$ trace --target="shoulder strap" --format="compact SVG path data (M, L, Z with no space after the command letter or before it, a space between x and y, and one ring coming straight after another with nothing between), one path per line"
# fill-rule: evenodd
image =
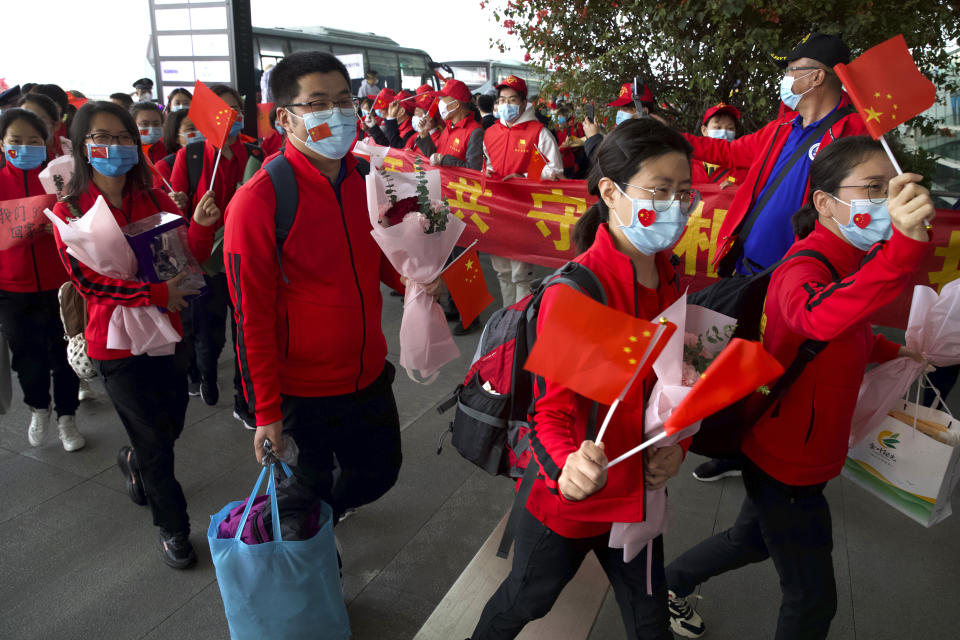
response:
M197 190L203 169L204 149L204 141L200 140L189 143L185 148L186 159L189 185L187 194L190 202L192 203Z
M275 230L276 252L281 274L285 282L289 283L282 266L282 252L283 246L295 221L298 205L298 191L296 178L292 167L284 155L279 154L263 167L270 179L274 187L276 203L275 218Z
M176 156L176 152L167 155L161 160L166 163L168 167L172 169L175 162Z
M852 106L836 109L832 114L824 119L810 135L796 149L782 169L765 190L762 198L753 205L749 214L736 233L741 239L741 243L745 240L758 218L760 213L793 167L802 157L808 153L810 148L821 140L825 134L829 130L840 120L854 111Z

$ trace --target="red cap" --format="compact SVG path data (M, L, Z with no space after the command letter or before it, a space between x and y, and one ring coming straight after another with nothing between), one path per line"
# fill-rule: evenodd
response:
M462 103L469 103L471 99L471 94L467 86L461 81L452 78L447 80L443 87L439 93L439 97L450 97Z
M617 107L632 104L632 83L623 83L618 98L606 106ZM642 85L640 92L640 101L650 103L654 101L652 93L646 85Z
M399 102L401 108L405 110L408 115L412 115L414 112L416 107L414 95L409 92L403 90L397 93L393 102Z
M527 86L524 80L514 75L510 75L495 87L497 91L505 87L515 90L525 100L527 96Z
M416 89L416 97L414 101L415 106L427 110L430 108L436 95L431 86L425 83Z
M394 90L387 88L383 88L377 95L372 106L372 109L386 109L389 104L394 100L396 93Z
M739 121L741 114L738 109L730 105L721 102L707 109L701 123L705 126L711 117L720 114L729 114L735 121Z

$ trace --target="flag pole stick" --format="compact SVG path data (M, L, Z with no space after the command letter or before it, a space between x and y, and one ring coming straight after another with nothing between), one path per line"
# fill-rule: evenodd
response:
M600 430L597 435L595 442L598 446L600 444L613 415L620 403L624 398L637 377L641 369L645 364L651 352L666 328L666 321L661 317L659 325L653 337L648 344L645 352L633 374L624 387L618 396L611 405L605 417Z
M467 246L461 254L441 271L440 274L441 275L454 265L459 260L461 256L465 255L471 248L477 244L479 240L475 239L471 244Z
M218 153L215 162L212 172L210 182L209 189L213 189L213 187L218 167L222 154L222 147L218 149Z
M157 175L160 177L163 183L167 188L170 193L174 192L174 190L170 184L163 176L158 173Z
M663 432L644 442L633 449L616 458L608 463L607 468L608 469L617 464L636 454L658 441L663 439L668 435L666 431Z
M883 135L881 133L879 140L898 175L902 175L903 172L893 153ZM925 220L924 223L927 230L932 229L932 225L929 220Z

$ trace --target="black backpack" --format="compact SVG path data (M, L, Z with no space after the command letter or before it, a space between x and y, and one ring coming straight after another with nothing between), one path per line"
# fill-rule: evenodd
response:
M196 192L203 170L204 140L199 140L188 143L185 151L189 185L187 193L190 203L193 203ZM249 157L262 162L264 155L262 150L257 144L244 142ZM172 168L176 153L167 155L164 159Z
M700 429L693 437L690 450L701 455L717 458L733 458L738 457L742 438L767 410L775 405L793 382L797 380L804 369L826 346L827 342L807 338L800 346L796 357L761 402L757 394L751 394L738 402L704 419ZM733 337L756 341L761 337L761 323L767 291L773 272L786 261L802 256L815 258L829 269L834 280L841 278L824 255L814 250L800 250L755 275L728 277L688 296L688 303L701 306L737 319L737 324Z

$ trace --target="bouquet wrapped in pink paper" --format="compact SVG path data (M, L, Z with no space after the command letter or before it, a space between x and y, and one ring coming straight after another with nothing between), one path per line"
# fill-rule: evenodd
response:
M939 296L933 288L918 285L914 289L913 296L905 338L906 348L920 354L933 366L948 366L960 363L960 280L955 280L944 285ZM866 373L861 385L851 427L849 446L853 447L874 430L886 417L889 411L899 404L904 395L923 373L927 365L907 357L900 357L877 366Z
M38 176L46 193L55 195L59 198L63 197L65 188L67 184L72 177L74 172L74 162L72 156L69 154L52 159Z
M424 287L437 279L465 226L463 222L451 214L440 196L438 171L424 171L418 162L415 174L384 171L375 164L367 178L367 195L373 237L396 270L408 279L400 331L400 363L412 380L428 384L434 381L440 368L461 355L454 342L443 310Z
M674 410L686 396L710 363L730 342L736 323L735 319L699 306L688 304L684 295L659 315L677 325L677 330L671 337L652 367L658 379L647 402L644 428L645 440L659 433ZM669 523L668 501L665 486L645 493L645 521L633 523L613 523L608 546L624 549L624 562L630 562L648 542L667 530ZM672 445L696 433L700 425L699 421L657 442L654 448Z
M126 280L137 280L139 266L137 258L103 197L99 196L91 209L78 218L66 223L47 209L44 213L56 227L62 240L67 246L67 252L89 268L104 276ZM110 319L107 337L107 348L128 350L135 355L146 353L153 356L174 354L175 344L182 339L170 322L169 318L155 306L129 307L117 306Z

